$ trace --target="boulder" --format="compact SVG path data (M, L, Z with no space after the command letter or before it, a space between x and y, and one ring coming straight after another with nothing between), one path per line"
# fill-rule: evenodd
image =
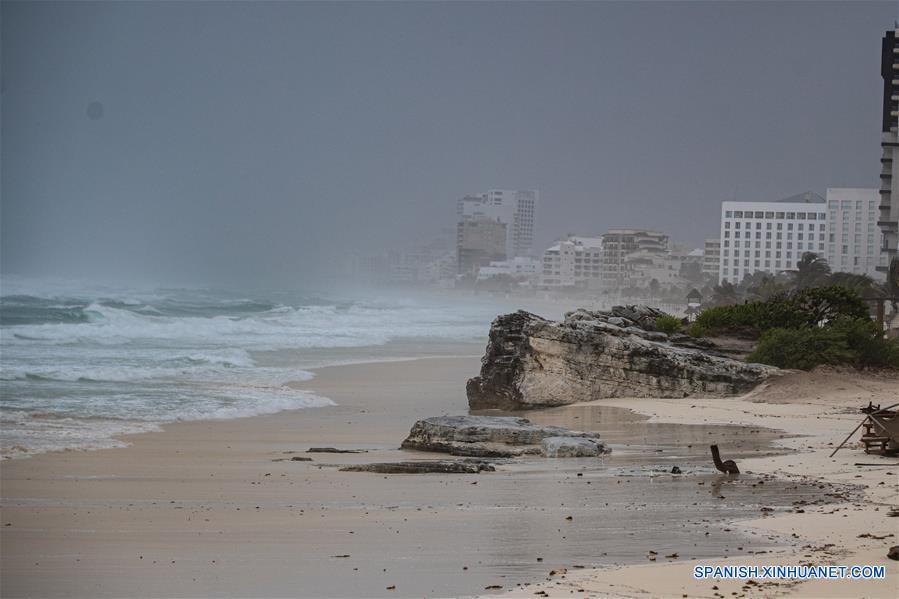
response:
M412 461L375 463L347 466L340 468L340 471L351 472L369 472L383 474L412 474L431 473L476 474L485 471L490 472L495 471L495 467L491 464L485 462L465 460L461 461Z
M561 458L594 457L601 455L606 452L605 447L600 443L593 439L572 437L547 437L542 440L543 456L550 458Z
M716 353L712 344L700 342L694 343L679 335L671 339L666 334L654 330L654 321L662 312L645 306L617 306L608 311L577 310L567 314L562 322L550 321L525 311L499 316L492 324L480 374L467 382L467 395L471 409L521 409L562 405L611 397L640 397L673 398L691 396L719 397L745 393L779 370L773 367L741 362Z
M488 457L513 457L525 455L544 455L543 441L548 438L589 439L592 445L602 447L598 434L571 430L559 427L535 425L525 418L496 416L465 416L434 417L420 420L413 425L409 435L401 444L402 448L446 453L459 456Z

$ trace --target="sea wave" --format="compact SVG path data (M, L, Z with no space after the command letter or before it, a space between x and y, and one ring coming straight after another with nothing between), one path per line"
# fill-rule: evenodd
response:
M489 320L488 313L452 304L425 303L406 298L365 301L281 293L261 298L217 291L169 289L146 291L49 285L36 289L14 284L0 300L0 416L3 424L0 445L15 455L37 451L116 446L116 435L145 430L169 421L244 417L286 410L327 406L331 401L287 384L312 378L301 362L305 356L307 367L367 360L372 348L399 338L465 340L482 335ZM280 360L257 363L259 356L282 355Z

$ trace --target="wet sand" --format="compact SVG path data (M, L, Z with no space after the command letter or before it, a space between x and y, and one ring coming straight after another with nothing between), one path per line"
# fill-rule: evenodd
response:
M810 373L792 373L764 385L743 398L666 400L612 399L583 405L627 408L649 416L649 423L690 425L695 423L777 428L792 433L776 443L792 451L776 456L758 456L738 462L741 468L786 482L842 486L860 490L837 504L800 505L797 509L734 524L734 528L756 535L785 535L789 543L760 555L723 554L714 560L684 560L666 564L636 565L572 572L532 587L550 597L591 596L615 598L680 597L766 597L783 596L816 598L899 597L899 562L885 558L888 548L899 543L899 518L887 515L899 507L899 458L865 454L860 448L859 433L831 459L830 453L862 419L859 409L870 401L886 406L899 400L899 377L894 373L867 373L846 369L820 369ZM885 580L753 581L752 585L740 580L693 580L692 569L698 562L707 565L878 565L886 568Z
M600 431L614 452L603 460L526 460L497 464L497 472L477 475L382 475L338 472L336 465L439 456L396 449L416 418L467 411L463 381L478 370L474 358L439 358L413 361L320 368L314 380L300 384L334 400L340 405L237 420L171 424L162 432L131 436L131 447L101 451L57 453L2 463L2 595L7 596L303 596L315 597L454 596L527 588L557 568L588 572L590 567L764 552L787 543L784 533L743 531L731 522L758 516L762 507L789 512L795 504L838 500L843 493L806 483L749 475L730 480L711 469L707 444L718 441L727 457L772 456L771 442L784 439L783 433L757 426L675 425L656 422L617 406L573 406L525 414L534 421ZM305 454L314 445L368 450L358 454ZM667 473L674 464L684 470L682 476ZM284 459L311 456L311 462Z

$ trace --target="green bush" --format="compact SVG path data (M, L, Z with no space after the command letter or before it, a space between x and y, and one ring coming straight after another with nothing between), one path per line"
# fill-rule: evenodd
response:
M697 338L708 336L708 332L706 328L697 322L693 322L688 328L686 332L692 337Z
M655 329L668 335L669 336L680 331L682 327L682 321L676 317L667 314L657 318L655 321Z
M767 364L780 367L808 370L823 364L848 364L858 367L890 367L899 368L899 341L884 339L874 323L867 318L855 318L841 317L824 326L805 326L793 329L775 328L762 334L755 350L747 357L747 361Z
M834 321L840 317L847 317L851 319L865 319L869 317L867 306L853 290L842 287L829 287L802 289L789 294L777 295L766 301L759 301L730 306L721 306L709 308L701 312L697 317L697 323L710 332L725 332L748 328L758 334L773 328L792 329L825 324Z
M843 336L831 328L815 328L806 327L799 329L772 329L762 334L755 350L747 357L747 361L766 364L786 368L809 370L821 364L837 364L851 361L853 357Z
M859 367L888 367L899 368L899 339L885 339L875 323L869 319L858 319L840 318L833 323L831 328L844 336L850 349L853 353L854 364Z

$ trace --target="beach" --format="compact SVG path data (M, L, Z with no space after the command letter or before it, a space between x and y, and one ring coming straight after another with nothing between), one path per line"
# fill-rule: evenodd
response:
M807 582L788 589L801 596L893 596L898 569L885 556L888 541L857 537L895 533L895 521L884 515L896 501L896 468L857 468L852 463L882 460L848 447L828 461L828 443L838 443L858 419L855 407L887 398L895 378L799 375L799 383L775 382L743 399L611 400L525 413L534 422L600 431L614 452L605 459L548 460L539 458L497 464L497 472L474 475L383 475L338 471L336 465L439 457L396 449L416 419L467 410L463 381L478 371L474 356L334 366L316 370L314 379L294 384L334 401L337 405L230 420L171 423L164 430L123 437L127 448L58 452L2 462L2 575L4 596L456 596L494 593L611 596L709 596L744 592L737 583L692 580L692 558L705 563L866 563L887 565L888 581ZM739 462L745 474L732 481L714 471L706 454L710 437ZM362 450L366 453L305 453L311 446ZM680 465L685 475L668 475L671 465ZM762 506L775 510L760 518Z

